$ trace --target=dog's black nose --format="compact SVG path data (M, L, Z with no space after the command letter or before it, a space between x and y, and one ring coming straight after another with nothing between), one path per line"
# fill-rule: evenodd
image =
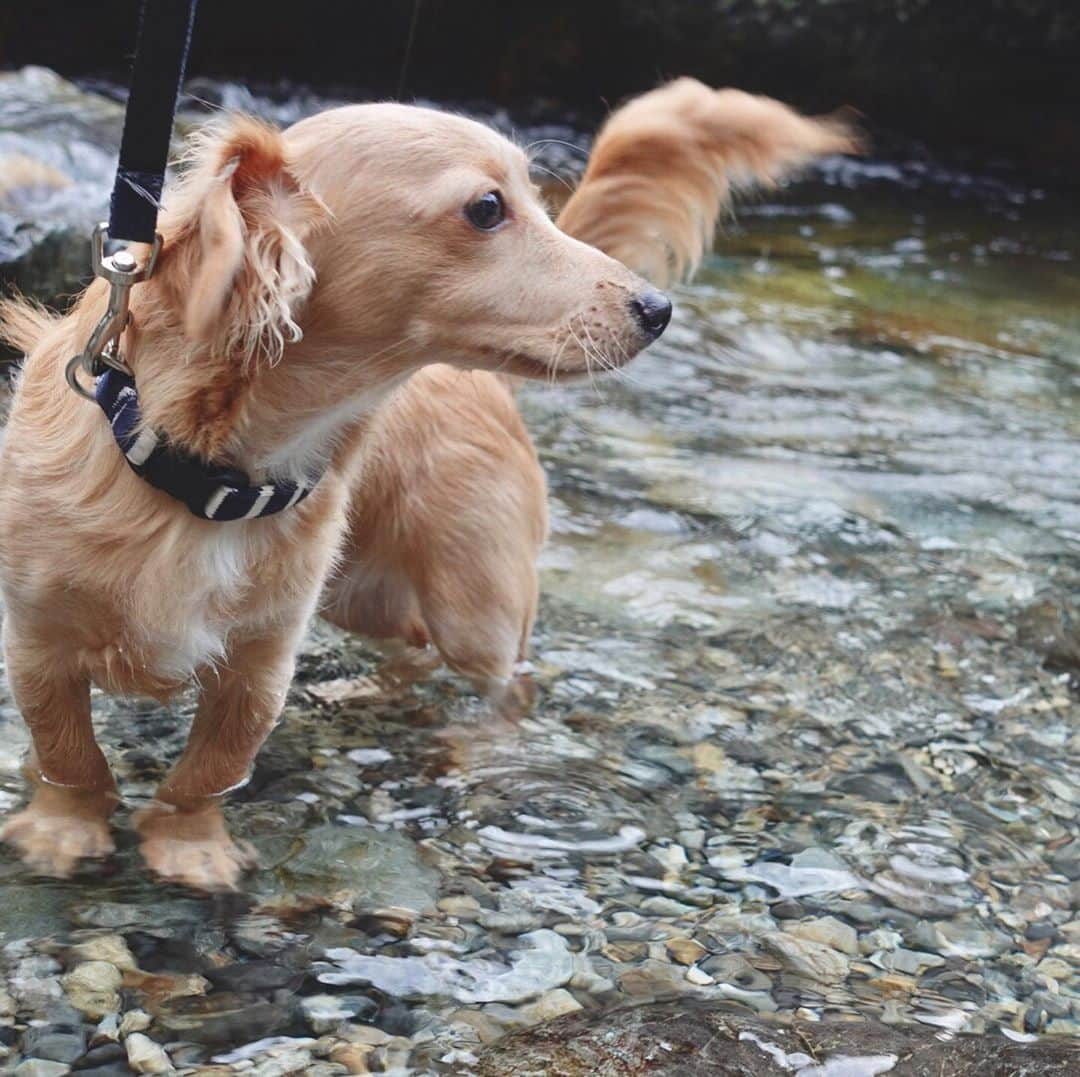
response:
M650 288L633 298L630 302L631 309L642 328L653 340L657 339L664 331L669 323L672 312L672 303L666 295L658 290Z

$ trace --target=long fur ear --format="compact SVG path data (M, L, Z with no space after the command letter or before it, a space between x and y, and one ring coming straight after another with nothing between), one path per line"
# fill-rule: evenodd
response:
M860 152L861 139L851 125L838 117L804 117L776 100L731 89L714 90L691 78L682 78L633 100L612 114L598 136L582 182L559 215L558 226L570 235L600 249L660 285L690 275L711 246L718 217L727 206L733 186L776 183L784 174L824 154Z
M286 342L298 341L302 335L297 317L316 280L307 248L308 239L328 221L329 211L315 196L301 187L290 171L281 132L251 117L235 116L196 135L189 156L189 171L168 198L167 243L175 244L174 288L182 309L185 332L192 341L207 345L214 351L246 361L265 356L271 363L279 358Z

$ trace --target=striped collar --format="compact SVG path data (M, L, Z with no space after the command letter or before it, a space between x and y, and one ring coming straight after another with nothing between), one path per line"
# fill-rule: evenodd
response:
M206 464L196 456L169 444L156 432L143 426L138 395L133 377L110 367L98 377L95 388L95 398L108 419L115 440L132 470L150 484L185 504L193 514L203 519L219 522L265 517L296 505L306 497L318 482L255 484L240 470Z

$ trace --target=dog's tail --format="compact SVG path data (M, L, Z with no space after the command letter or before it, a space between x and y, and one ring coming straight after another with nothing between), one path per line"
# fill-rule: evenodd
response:
M5 344L17 353L28 354L57 320L57 316L42 306L21 296L0 298L0 344Z
M557 225L565 232L604 251L661 286L692 273L711 245L718 217L728 205L732 187L775 184L786 173L824 154L860 152L862 139L851 123L840 116L806 117L773 99L731 89L713 90L694 79L684 77L633 100L612 114L598 136L583 180L560 214Z

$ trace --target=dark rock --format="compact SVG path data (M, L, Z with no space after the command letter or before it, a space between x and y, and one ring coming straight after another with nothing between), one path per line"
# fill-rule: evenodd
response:
M218 989L236 992L267 992L280 988L297 988L306 974L268 961L251 961L206 971L205 975Z
M1025 938L1030 941L1036 941L1044 939L1054 939L1058 933L1056 926L1052 923L1043 921L1044 922L1034 922L1028 925L1025 934Z
M801 903L793 899L783 899L771 905L769 911L776 919L798 919L805 915L805 908Z
M127 1056L126 1051L120 1043L106 1043L91 1049L74 1063L74 1069L79 1071L93 1069L111 1065L118 1062L123 1064L125 1072L127 1071Z
M85 1053L87 1042L85 1030L58 1031L52 1024L28 1028L23 1037L22 1050L26 1056L71 1064Z
M1010 1042L999 1036L960 1036L943 1043L929 1029L887 1026L874 1022L831 1021L787 1025L737 1016L719 1007L683 1002L666 1002L596 1014L576 1013L510 1035L482 1053L476 1072L484 1077L518 1077L541 1073L549 1077L628 1077L639 1074L666 1077L769 1077L797 1066L778 1067L776 1052L810 1055L820 1066L835 1056L896 1056L889 1077L924 1077L927 1073L959 1077L1069 1077L1080 1065L1080 1045L1052 1038L1028 1044Z
M229 1046L253 1041L281 1032L296 1020L289 1000L254 998L228 992L216 992L210 996L175 999L164 1005L155 1015L154 1028L160 1040L185 1040L203 1044Z

